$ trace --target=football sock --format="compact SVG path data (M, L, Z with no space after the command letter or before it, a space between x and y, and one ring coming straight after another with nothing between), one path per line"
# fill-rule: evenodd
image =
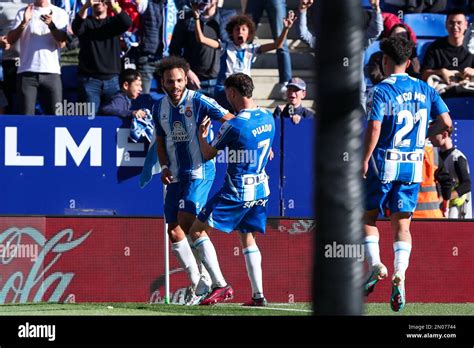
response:
M405 272L408 267L409 263L409 259L412 247L410 243L401 241L393 243L394 255L394 273L401 274L404 278Z
M252 297L255 299L263 298L263 292L262 269L261 264L262 258L261 254L257 245L252 245L242 250L245 258L246 266L249 279L251 283L252 291Z
M187 239L185 238L178 242L172 244L172 249L181 266L184 268L187 273L192 285L193 290L196 288L200 278L199 270L197 265L196 260L193 254L190 246Z
M377 236L370 235L365 237L364 248L365 246L365 252L368 264L370 269L375 265L381 263L380 255L379 242L379 237Z
M225 287L227 284L222 274L219 264L217 256L216 251L211 240L207 237L201 237L194 241L194 246L199 253L200 257L206 268L209 272L213 283L213 286L218 287Z
M205 267L199 255L199 253L194 246L194 242L192 240L191 236L187 235L186 235L188 242L191 247L192 251L197 263L200 274L205 278L210 280L211 278L209 273Z

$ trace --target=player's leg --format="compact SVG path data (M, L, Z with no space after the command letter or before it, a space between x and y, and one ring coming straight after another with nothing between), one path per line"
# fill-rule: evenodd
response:
M180 264L185 270L191 282L191 288L195 290L200 280L200 276L197 264L188 241L183 230L179 224L178 219L178 214L180 194L180 183L175 183L167 185L164 207L165 218L168 224L168 234L172 247L173 254L175 255Z
M395 183L390 201L390 209L392 213L390 217L392 230L394 233L394 242L393 246L394 252L394 273L392 277L392 291L390 301L391 308L395 311L401 311L405 306L406 301L405 296L405 274L409 264L409 259L412 247L412 240L410 232L410 226L412 214L416 207L419 189L419 184L411 184Z
M243 305L250 306L266 306L267 302L264 296L263 289L262 264L262 256L256 242L255 238L256 232L252 233L239 233L243 252L245 260L247 272L251 284L252 292L252 299Z
M245 213L237 227L240 237L242 248L246 263L246 267L252 290L252 297L250 301L243 304L245 306L265 306L267 302L264 296L263 288L262 257L261 253L256 243L256 232L264 234L266 229L267 211L266 205L269 199L265 198L250 202L243 202L240 208Z
M369 267L369 275L364 285L364 291L366 296L372 292L377 282L387 277L387 269L381 261L379 243L379 232L376 223L378 215L385 203L388 191L389 191L389 185L381 183L377 176L372 175L367 178L365 183L366 189L366 193L365 206L366 210L364 216L364 247L366 259Z
M201 209L206 204L208 195L212 185L212 180L207 180L195 179L185 183L182 188L182 196L179 207L178 218L179 223L185 233L194 255L196 259L201 277L196 293L201 295L207 293L211 290L212 281L209 273L203 263L198 252L193 245L193 241L189 234L190 229Z

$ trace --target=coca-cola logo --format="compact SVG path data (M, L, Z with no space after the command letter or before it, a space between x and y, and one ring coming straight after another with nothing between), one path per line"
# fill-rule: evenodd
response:
M65 253L75 248L85 241L93 231L91 230L74 240L74 230L66 229L60 231L47 240L43 233L32 227L19 228L12 227L0 233L0 244L9 246L9 248L15 247L21 250L22 245L34 243L37 247L35 257L27 261L20 259L14 255L4 253L0 254L0 304L9 303L44 302L59 302L75 275L71 272L51 272L54 265ZM51 294L48 299L44 299L45 293L51 291Z
M280 221L281 224L277 227L280 232L285 232L291 234L291 235L311 232L311 231L315 230L316 225L315 224L314 220L307 220L299 219L301 220L291 221ZM290 226L286 226L286 224L290 224Z

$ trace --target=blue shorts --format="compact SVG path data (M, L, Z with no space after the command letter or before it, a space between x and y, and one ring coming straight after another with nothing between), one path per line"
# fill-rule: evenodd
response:
M242 202L232 201L224 198L218 193L204 206L197 218L202 222L206 222L212 227L227 233L237 230L243 233L259 232L265 234L267 215L267 209L268 197L254 201Z
M378 209L383 216L386 208L389 208L391 213L404 212L413 213L417 205L417 202L420 183L405 183L397 181L382 183L378 177L374 175L375 176L368 176L365 182L365 209L368 211Z
M193 179L195 180L188 180L170 184L166 186L166 193L164 207L165 218L167 223L174 223L178 221L177 218L179 211L184 211L197 216L201 209L206 203L209 192L212 186L213 181L211 180Z

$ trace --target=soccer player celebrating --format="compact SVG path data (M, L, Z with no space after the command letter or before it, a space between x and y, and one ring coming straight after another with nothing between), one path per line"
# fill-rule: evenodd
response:
M391 225L394 233L394 271L392 279L392 290L390 304L393 311L401 311L405 305L405 275L409 262L409 258L412 247L412 239L410 233L411 216L416 206L419 187L422 180L422 168L425 140L429 136L440 133L451 126L452 122L446 105L435 90L422 81L411 77L405 72L410 63L413 43L402 37L392 37L382 41L381 46L383 53L383 68L387 78L374 88L367 101L367 114L368 124L365 140L363 168L363 175L366 180L366 210L364 218L365 246L370 275L365 284L365 291L367 295L372 292L376 283L387 276L387 269L381 262L379 251L379 234L376 224L378 214L383 212L386 205L390 210ZM428 119L436 120L428 127Z
M255 306L266 306L266 300L263 293L263 286L261 262L262 258L255 240L256 232L265 233L269 190L268 179L265 170L274 136L274 120L271 112L256 106L252 98L254 86L251 78L243 73L236 73L228 77L224 82L226 96L232 107L238 111L237 117L226 122L222 125L217 136L210 145L207 140L211 120L207 118L201 123L199 140L203 157L208 160L216 156L218 151L228 147L229 151L253 153L253 156L234 156L238 158L251 158L251 161L239 160L234 163L229 163L223 187L206 205L201 211L190 230L191 238L213 280L214 290L199 304L210 305L233 298L233 289L226 282L220 269L215 249L207 233L210 226L227 233L235 230L239 231L248 274L252 289L252 300L244 305Z
M177 57L169 57L161 60L158 71L161 78L162 86L167 96L159 101L155 107L154 117L156 128L156 137L158 158L161 168L161 179L166 188L164 211L173 252L182 266L186 271L192 284L189 300L196 296L197 289L200 279L200 272L194 255L186 236L197 215L206 202L208 194L215 176L215 166L213 162L203 157L199 146L198 135L199 126L205 117L223 121L234 117L228 111L219 106L214 100L199 93L186 89L189 65L184 59ZM204 297L208 291L202 290L200 294Z

